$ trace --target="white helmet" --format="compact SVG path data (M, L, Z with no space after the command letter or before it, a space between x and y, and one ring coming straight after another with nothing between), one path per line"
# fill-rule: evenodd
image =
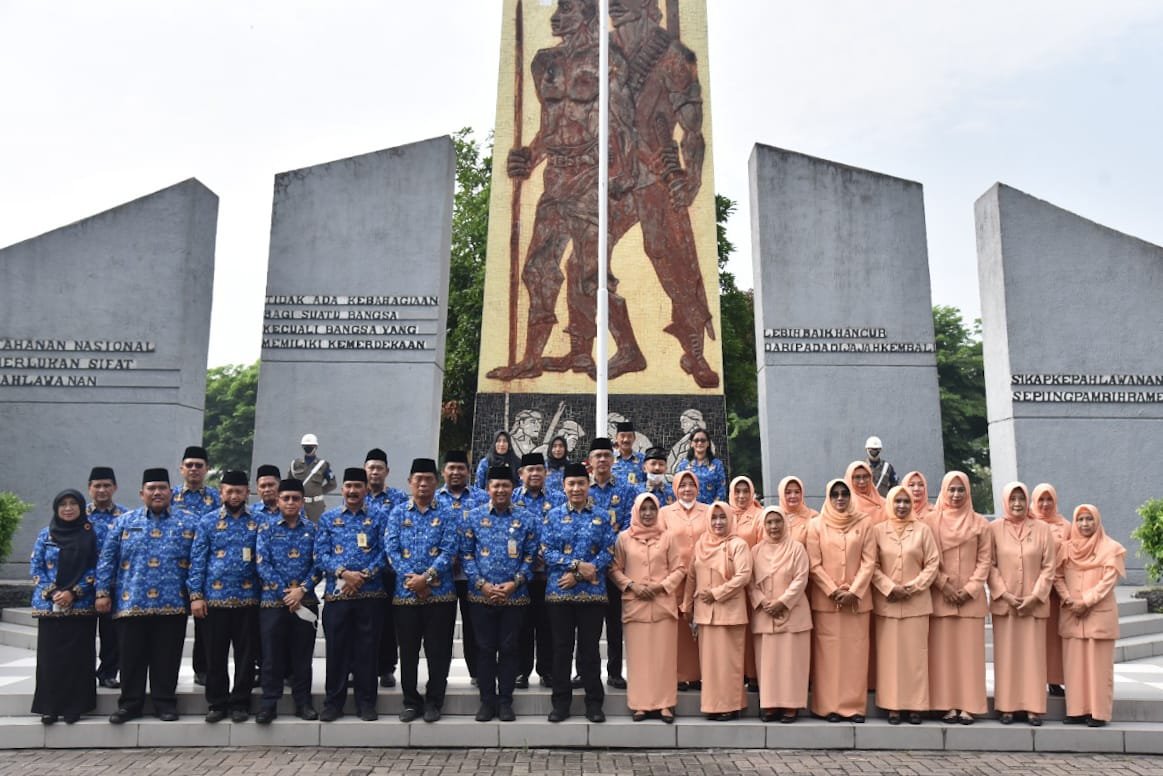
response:
M882 443L879 437L875 436L870 436L866 441L865 448L879 449L883 449Z
M315 434L308 433L303 436L301 440L301 446L318 446L318 440Z

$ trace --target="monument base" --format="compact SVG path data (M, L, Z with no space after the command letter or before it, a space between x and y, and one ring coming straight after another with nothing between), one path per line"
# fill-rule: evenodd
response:
M729 463L726 434L726 409L724 396L660 395L610 395L607 427L594 432L595 396L590 394L531 394L479 393L476 398L472 441L473 461L478 460L490 451L495 434L501 429L509 431L518 454L536 451L545 452L550 441L558 434L566 438L571 460L581 461L595 436L614 436L614 423L626 420L634 422L637 434L636 451L656 445L669 451L668 469L672 470L689 448L690 433L701 427L708 431L718 457Z

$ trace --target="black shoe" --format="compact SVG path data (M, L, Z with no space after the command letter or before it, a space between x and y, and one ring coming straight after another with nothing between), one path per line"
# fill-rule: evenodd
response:
M157 713L156 717L163 722L173 722L178 720L179 716L176 710L168 710Z
M681 692L690 691L691 687L689 682L677 682L677 691Z
M140 716L140 714L131 711L125 708L118 708L109 718L109 722L113 724L123 724Z
M711 715L711 719L715 721L729 721L738 720L740 716L738 710L733 712L727 712Z
M380 686L384 688L391 688L396 686L396 679L393 671L383 675L380 679Z
M689 682L689 686L691 690L701 691L701 679L696 681Z
M373 707L371 708L367 708L359 711L358 715L361 720L366 722L377 721L378 719L378 711Z
M757 680L750 679L746 681L746 688L748 692L753 693L759 693L759 688Z
M424 710L423 717L424 722L429 723L433 723L441 719L441 709L435 706L426 706Z
M475 676L470 678L470 683L472 687L477 688L479 687L479 683L477 678Z
M1106 725L1108 721L1105 720L1089 717L1086 722L1087 726L1093 728L1102 727Z
M856 714L849 717L849 721L855 723L865 723L865 716L861 714Z
M196 672L194 676L194 685L205 686L206 682L206 674L203 672Z
M775 722L779 716L775 710L767 711L761 710L759 717L762 722L767 723Z
M530 683L528 675L522 674L516 677L514 684L514 689L529 689Z
M234 723L243 723L249 720L250 716L248 711L241 709L236 709L231 712L231 721Z
M607 685L615 689L626 689L627 685L626 681L622 676L616 675L610 675L607 679Z
M503 722L511 722L516 720L516 716L511 704L503 703L499 705L498 712L498 719Z
M42 724L46 725L50 725L56 723L58 719L58 715L54 714L43 714L40 719Z
M496 709L491 705L485 703L481 703L475 717L475 721L480 722L488 722L493 720L496 715Z
M570 711L555 708L552 709L547 718L550 723L558 723L570 718Z
M603 710L599 708L595 709L587 710L585 715L587 720L592 723L603 723L607 720Z
M539 685L544 688L552 688L552 676L541 675L539 678Z
M223 720L229 715L226 709L210 709L205 716L205 722L213 724Z
M100 687L111 689L119 689L121 685L119 681L115 678L110 677L106 678L102 678L97 682Z
M842 721L843 717L835 712L833 712L828 714L825 718L827 722L832 723L837 723Z
M1059 684L1048 684L1048 692L1050 696L1059 697L1065 697L1065 692L1063 686Z
M65 723L69 725L74 724L80 720L81 716L80 714L65 714L62 718Z
M307 721L314 721L319 719L319 716L315 709L309 704L297 707L295 716Z
M1087 723L1088 719L1087 715L1068 716L1068 715L1063 717L1063 724L1068 725L1079 725Z
M583 687L584 683L580 675L576 675L571 678L571 688L578 689Z
M256 724L263 725L269 724L275 720L277 716L275 709L262 709L256 714L255 719Z
M320 721L325 722L332 722L340 719L343 715L342 710L331 707L325 706L322 712L319 716Z

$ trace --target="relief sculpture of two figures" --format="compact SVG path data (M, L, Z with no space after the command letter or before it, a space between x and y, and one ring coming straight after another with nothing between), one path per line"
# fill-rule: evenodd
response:
M609 91L609 252L634 225L641 225L644 250L671 305L671 321L662 328L682 345L681 368L701 388L717 388L720 378L704 357L704 337L716 338L703 281L689 209L700 188L705 147L702 131L703 108L695 54L679 40L677 0L668 0L667 27L657 0L610 0ZM507 157L507 173L514 181L513 230L519 230L520 184L544 164L543 185L524 262L519 263L519 239L512 240L514 274L518 265L529 299L524 354L519 360L491 370L487 377L506 381L535 378L546 372L576 372L595 377L593 348L596 332L598 273L598 227L599 37L607 27L598 16L598 0L558 0L550 22L552 35L561 42L536 52L529 67L540 108L540 127L529 145L516 144ZM609 361L609 380L648 367L611 266L608 278L609 328L617 350ZM563 282L566 286L568 354L547 357L544 352L558 322L555 310ZM510 307L510 353L515 355L518 323Z

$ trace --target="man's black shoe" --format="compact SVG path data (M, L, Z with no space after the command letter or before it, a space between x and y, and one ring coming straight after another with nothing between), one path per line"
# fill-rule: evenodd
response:
M119 689L121 685L119 681L115 678L109 677L100 679L98 683L100 687L111 689Z
M607 679L607 685L616 689L626 689L627 683L623 677L618 675L610 675Z
M441 709L435 706L428 706L424 709L423 718L424 722L429 723L433 723L441 719Z
M569 718L570 714L568 710L563 710L554 708L549 714L547 720L552 723L559 723Z
M399 715L399 721L406 723L411 722L420 717L420 711L413 707L404 707Z
M194 676L194 685L205 686L206 682L206 674L203 672L197 672Z
M480 722L488 722L494 719L496 715L496 710L491 704L481 703L475 717L475 721Z
M229 715L226 709L210 709L205 716L205 722L213 724L223 720Z
M118 708L109 718L109 722L113 724L123 724L131 720L141 716L125 708Z
M498 711L498 717L501 722L511 722L516 720L516 716L511 704L500 704Z
M157 718L164 722L172 722L178 720L179 716L176 710L168 710L157 713Z
M359 712L359 716L362 721L369 722L378 720L378 711L374 708L366 708Z
M571 680L571 687L574 689L578 689L584 686L583 678L579 675L574 675Z
M528 675L522 674L516 677L514 685L514 689L529 689L530 684Z
M319 719L319 716L315 709L310 704L306 704L296 709L296 715L301 719L309 721L314 721Z
M544 688L552 688L552 677L543 675L539 676L539 685Z
M593 709L591 710L587 710L586 715L586 719L592 723L603 723L606 721L606 717L602 709Z
M263 725L270 724L277 716L275 709L267 709L263 708L257 713L255 719L256 724Z
M250 715L246 710L236 709L231 712L231 721L235 723L243 723L249 720Z
M385 674L380 678L380 686L384 688L391 688L396 686L397 682L393 672Z
M342 710L325 706L322 712L319 716L319 719L324 722L331 722L335 721L343 716Z

